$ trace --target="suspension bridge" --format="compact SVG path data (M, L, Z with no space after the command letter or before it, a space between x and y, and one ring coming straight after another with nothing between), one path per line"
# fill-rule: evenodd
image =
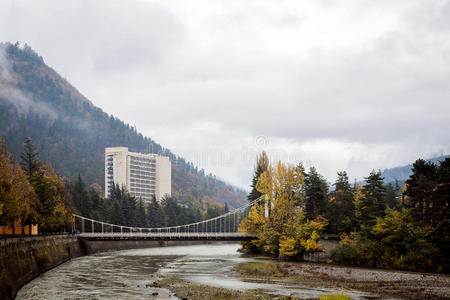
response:
M252 206L261 202L261 199L258 199L222 215L202 221L189 224L154 228L125 226L100 221L73 214L74 219L73 228L73 232L79 232L78 236L91 240L233 240L237 241L242 240L248 240L254 237L245 233L237 231L241 222L248 214Z

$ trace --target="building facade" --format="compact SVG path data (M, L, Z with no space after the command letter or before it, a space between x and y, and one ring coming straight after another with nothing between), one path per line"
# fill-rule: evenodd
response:
M105 148L105 196L109 198L113 185L118 184L120 187L125 186L130 193L138 198L142 198L145 202L149 202L154 195L159 202L164 195L171 196L171 163L168 157L155 154L148 154L129 152L127 147L113 147L109 148Z

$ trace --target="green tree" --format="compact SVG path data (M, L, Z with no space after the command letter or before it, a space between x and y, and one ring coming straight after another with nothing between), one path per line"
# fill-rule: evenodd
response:
M100 195L96 189L91 186L88 193L89 202L92 206L92 215L94 219L98 220L105 221L109 219L107 214L106 205L103 199Z
M82 179L80 173L77 178L71 186L71 192L72 200L75 210L81 215L85 217L89 218L93 217L93 209L91 199L88 194L85 184Z
M24 142L23 147L23 151L20 156L21 160L20 163L24 171L25 171L29 178L31 178L36 172L40 170L40 161L38 155L38 153L35 148L30 137L27 137Z
M267 155L265 151L263 151L257 158L257 162L255 168L253 179L252 178L251 190L248 196L248 201L253 201L261 197L261 193L258 191L256 187L258 180L262 173L263 173L268 170L269 164L269 160Z
M397 200L396 189L392 183L389 183L385 185L385 191L386 189L385 196L385 201L387 206L391 208L397 208L398 206Z
M151 201L148 207L148 223L150 227L155 228L160 227L164 227L165 225L165 217L164 212L160 205L155 196L153 196Z
M348 233L354 230L355 222L354 214L355 212L353 191L349 183L347 172L343 171L337 173L338 176L335 183L334 182L335 190L330 193L329 208L329 217L331 232L335 233L339 233L344 232Z
M328 200L328 184L323 176L318 173L314 167L310 167L309 173L305 174L305 185L304 214L307 220L312 220L321 215L325 216Z
M386 208L385 197L385 188L383 185L383 178L381 175L381 171L376 172L372 171L366 179L365 177L366 183L361 190L361 195L357 201L355 201L356 207L355 214L359 225L362 230L367 232L375 225L377 217L383 217Z
M416 220L420 220L426 224L431 223L433 212L432 214L433 198L433 190L435 189L437 172L437 166L431 162L427 162L422 159L419 159L413 164L412 173L406 181L406 190L404 194L407 198L403 201L403 205L407 208L413 208L412 212Z
M146 227L148 226L147 221L147 217L144 204L142 200L139 200L138 202L136 214L136 221L135 226L140 227Z
M178 205L177 200L173 197L164 196L161 202L165 218L165 222L167 226L172 226L179 225L178 221L178 217L180 213L180 209Z
M112 203L110 215L111 216L110 221L113 224L119 225L123 225L122 219L123 221L122 213L118 199L111 199Z

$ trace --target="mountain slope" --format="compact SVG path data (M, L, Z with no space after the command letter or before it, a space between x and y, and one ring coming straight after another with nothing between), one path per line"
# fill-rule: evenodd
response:
M412 163L405 166L401 166L388 169L384 169L382 172L382 177L384 178L384 182L386 183L393 182L396 180L400 182L403 182L407 180L412 173L411 169L412 169L413 164ZM444 155L438 157L432 158L425 160L432 162L436 164L439 164L439 162L445 160L446 157L449 157L449 155Z
M3 43L0 47L0 138L4 139L9 150L18 158L22 150L22 144L27 135L32 138L43 160L49 161L58 173L71 179L80 174L89 183L97 183L103 186L104 178L104 148L112 146L128 146L130 151L159 153L169 156L172 162L172 194L180 199L192 197L200 201L209 201L217 203L227 203L235 208L246 201L246 195L244 191L235 188L216 178L212 175L205 175L190 163L166 149L151 139L142 135L136 129L99 109L52 69L45 64L43 59L28 46L21 47L17 44Z

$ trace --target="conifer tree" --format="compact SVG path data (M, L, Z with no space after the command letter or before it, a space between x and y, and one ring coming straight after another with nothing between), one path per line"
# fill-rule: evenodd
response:
M180 213L180 209L177 203L177 200L173 197L164 196L162 200L162 205L163 211L165 218L165 222L167 226L171 226L178 225L179 223L178 217ZM150 215L149 217L149 223L150 221ZM150 214L150 209L148 213Z
M305 189L304 210L305 216L307 220L312 220L318 216L321 215L325 216L328 200L328 184L323 176L318 173L314 167L311 167L309 173L305 174Z
M331 231L334 233L349 232L353 230L355 225L354 214L354 199L353 192L348 179L347 173L345 171L337 173L338 177L334 183L335 189L330 195L329 214Z
M30 137L27 137L25 140L23 145L24 149L20 156L21 160L20 163L22 167L30 179L34 173L39 170L39 160L38 153L35 148Z
M262 194L258 191L256 187L258 180L262 173L263 173L268 170L269 166L269 160L267 155L265 151L263 151L257 158L257 162L255 168L255 172L252 181L251 187L251 191L248 196L248 201L253 201L259 198Z
M155 196L153 196L149 206L148 209L148 220L149 226L153 228L156 227L161 227L165 226L165 218L164 213L158 201L157 201Z
M414 162L411 175L406 181L406 191L403 193L407 196L407 200L403 203L406 208L412 208L414 218L428 224L431 216L429 208L433 201L433 192L436 183L437 167L434 163L426 161L422 159L419 159Z
M72 202L74 206L78 213L85 217L90 218L92 217L93 208L91 204L90 198L86 190L86 188L80 174L72 185L71 190Z
M147 227L147 218L145 209L144 204L142 200L139 200L138 203L136 214L136 222L134 226L143 227Z
M376 172L372 171L366 179L365 177L366 183L361 190L361 196L359 200L356 204L356 215L358 223L363 231L367 231L368 230L375 225L377 217L383 217L386 208L385 195L385 188L383 185L383 177L381 177L381 171Z
M385 187L386 191L385 196L385 201L387 206L394 209L397 208L398 205L397 204L395 187L394 186L392 183L388 183Z
M122 218L121 208L120 207L119 200L115 199L111 199L112 203L111 211L110 215L111 215L110 221L112 224L123 225Z

